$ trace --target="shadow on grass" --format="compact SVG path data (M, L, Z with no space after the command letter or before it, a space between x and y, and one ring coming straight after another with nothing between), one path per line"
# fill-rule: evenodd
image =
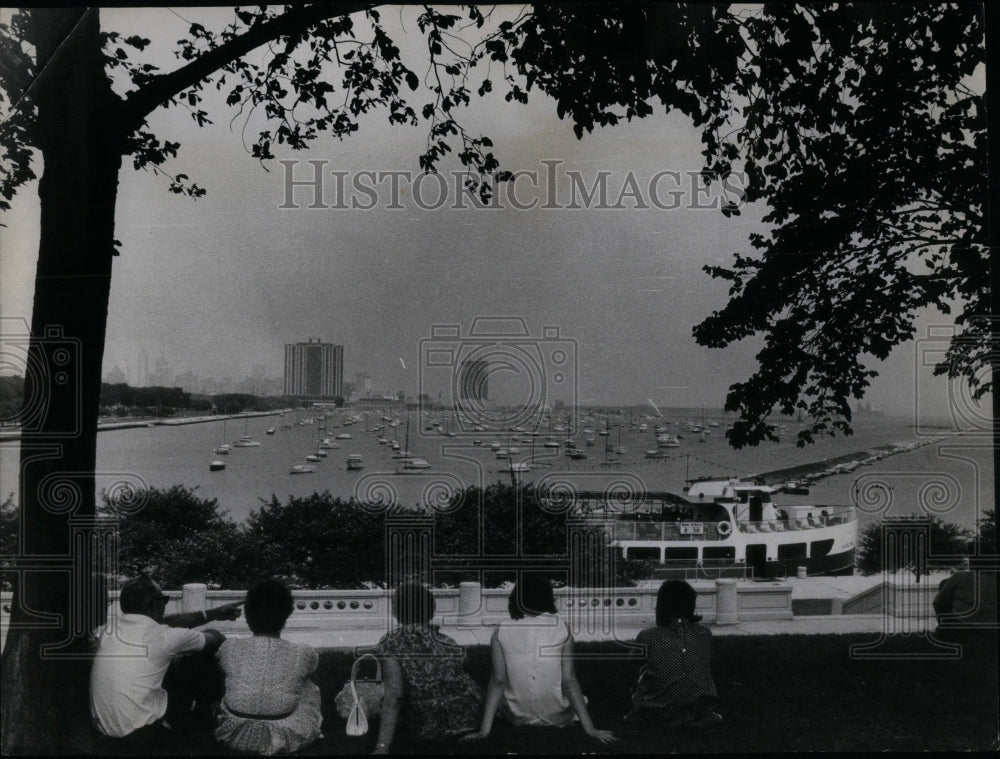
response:
M996 749L1000 699L996 632L965 642L962 658L950 660L904 659L851 659L850 644L873 642L871 634L794 636L725 636L713 640L713 672L725 721L711 728L648 729L634 727L621 719L629 707L629 693L642 660L600 657L618 651L611 643L578 644L578 674L596 726L615 731L621 742L605 746L586 737L577 725L566 728L513 728L498 722L487 742L413 745L402 736L393 745L394 754L612 753L707 753L812 751L909 751ZM364 738L348 738L334 707L334 698L348 677L352 656L347 651L323 650L315 678L321 689L324 707L324 738L302 753L307 755L366 754L374 748L377 722ZM879 651L884 654L928 655L936 650L924 637L915 635L892 638ZM199 754L226 753L207 733L187 736L170 753ZM485 646L468 650L468 670L484 688L489 678L489 651Z

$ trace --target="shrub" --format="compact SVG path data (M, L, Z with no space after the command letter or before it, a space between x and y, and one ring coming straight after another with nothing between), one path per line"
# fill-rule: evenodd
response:
M127 577L149 574L165 588L178 589L186 582L223 583L230 576L241 538L240 529L219 507L217 500L198 498L193 487L175 486L168 489L151 488L136 497L144 500L143 506L132 513L120 497L104 495L104 513L117 519L119 534L118 573Z
M970 530L945 521L941 517L934 515L920 520L929 523L930 541L927 558L931 560L938 566L949 563L957 564L972 552L974 535ZM883 522L871 523L864 528L859 536L856 558L856 565L861 574L868 575L880 572L883 568L882 564L883 550ZM918 576L926 572L926 566L910 567ZM893 565L886 568L892 571L898 570L900 566ZM898 522L903 521L894 519L886 521Z

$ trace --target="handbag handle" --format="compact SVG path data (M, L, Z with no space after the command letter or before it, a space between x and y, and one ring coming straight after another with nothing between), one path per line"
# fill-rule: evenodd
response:
M375 661L376 665L376 670L375 681L382 682L382 672L381 663L378 657L370 653L366 653L357 658L352 665L350 678L352 685L352 691L354 681L357 679L358 669L362 661L369 658Z

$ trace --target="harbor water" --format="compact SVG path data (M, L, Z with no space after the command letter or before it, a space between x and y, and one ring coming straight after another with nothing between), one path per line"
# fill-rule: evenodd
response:
M984 509L993 508L995 499L992 451L988 439L941 429L917 433L907 420L884 417L857 418L854 436L823 439L803 448L795 446L796 423L789 422L780 442L735 451L725 442L725 418L700 441L698 433L685 433L679 418L667 427L670 434L683 436L680 447L665 449L670 458L648 459L645 452L656 447L654 428L661 420L620 419L607 438L581 432L573 437L587 459L571 460L564 455L565 448L546 448L547 430L534 438L534 449L525 433L476 433L477 446L471 436L453 436L427 430L412 413L408 446L412 455L426 458L431 468L402 473L390 447L377 441L380 435L365 431L364 421L346 427L347 411L330 412L325 429L312 419L318 411L301 411L278 415L191 424L100 431L98 438L97 494L129 486L193 486L200 497L216 499L235 521L242 521L265 500L328 491L335 496L385 504L445 506L453 494L465 486L511 481L510 461L537 463L517 478L570 491L606 491L622 494L661 491L680 493L686 476L746 476L834 459L854 453L895 450L893 454L845 473L830 475L811 485L809 495L780 495L778 503L857 504L862 525L888 515L931 514L970 528ZM0 441L0 497L17 496L19 442ZM350 433L306 474L290 474L290 468L316 452L321 438ZM233 448L229 455L213 455L213 448L247 434L260 443L259 447ZM406 414L399 414L399 425L379 433L405 446ZM494 442L519 449L508 459L499 459L489 445ZM347 455L361 454L365 468L348 471ZM215 458L226 462L224 471L210 471L208 463ZM605 453L606 441L625 453ZM379 420L374 411L367 422L371 427ZM603 427L603 416L592 425L595 431ZM565 440L565 433L552 433L551 439ZM640 420L648 424L648 431L638 431ZM585 437L595 438L593 446L585 446Z

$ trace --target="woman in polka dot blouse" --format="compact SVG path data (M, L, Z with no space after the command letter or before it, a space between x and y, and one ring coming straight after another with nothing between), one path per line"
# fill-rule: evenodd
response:
M723 719L714 709L717 702L717 693L710 671L711 649L711 632L697 623L701 617L695 614L696 591L684 581L667 581L662 584L658 592L656 611L656 626L644 630L637 636L637 642L645 646L646 658L631 694L632 708L625 720L665 726L709 726Z

